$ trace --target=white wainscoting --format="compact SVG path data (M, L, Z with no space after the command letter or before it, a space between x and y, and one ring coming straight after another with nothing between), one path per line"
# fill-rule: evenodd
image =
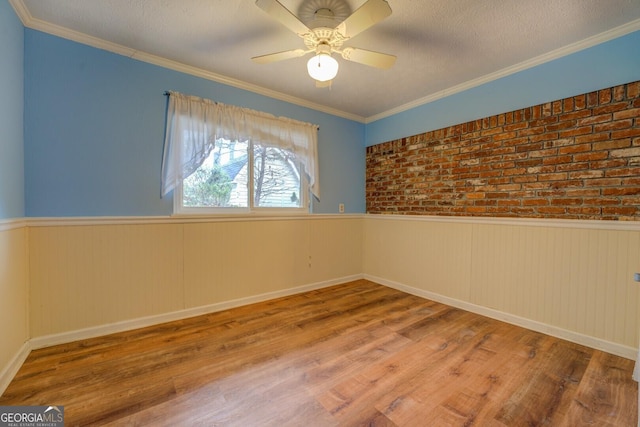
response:
M0 393L4 390L28 355L29 351L28 342L30 336L29 331L28 300L29 296L27 237L28 230L24 221L0 220Z
M526 220L374 215L313 215L297 217L237 218L80 218L28 219L0 222L0 329L4 338L0 352L0 391L6 387L31 349L197 315L337 284L364 277L391 287L633 359L637 358L640 285L633 281L633 273L640 270L640 222Z
M116 325L120 329L130 322L148 323L148 319L181 316L175 313L191 314L205 306L214 309L231 301L253 301L256 297L277 295L352 277L362 277L362 216L328 216L312 215L290 218L196 219L136 220L33 220L29 226L29 259L31 298L30 311L30 338L39 344L62 340L67 333L75 337L89 334L91 330L103 332L108 325Z
M633 279L633 273L640 270L640 222L526 220L368 215L364 223L363 264L365 277L419 295L613 353L632 359L636 358L639 328L639 286Z

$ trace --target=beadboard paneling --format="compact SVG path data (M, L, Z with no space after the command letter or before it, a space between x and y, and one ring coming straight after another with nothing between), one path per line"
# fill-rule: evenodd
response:
M66 332L179 310L183 307L182 270L182 226L178 224L115 224L107 225L30 227L30 240L31 301L30 308L32 338L46 335Z
M363 217L359 215L353 217L345 216L338 219L325 219L321 218L309 223L308 233L309 237L309 259L310 267L305 268L309 282L314 283L323 282L335 278L362 275L362 253L363 231Z
M362 221L360 217L345 219L290 219L258 221L191 223L184 226L185 305L189 308L279 291L285 289L360 274L362 269L361 262Z
M30 335L32 339L124 322L281 292L298 287L362 274L362 216L344 216L322 217L199 220L189 219L167 219L162 221L132 222L128 220L47 220L30 227L29 252L31 276Z
M438 294L462 300L468 300L470 294L471 278L471 250L472 224L459 223L454 226L447 226L438 222L403 220L391 220L386 215L384 219L370 216L365 220L364 228L363 261L365 274L401 283L407 286L427 289Z
M5 370L14 368L13 363L22 363L16 360L20 353L22 348L29 339L28 307L29 289L28 291L27 227L21 226L19 227L0 230L0 335L1 339L0 350L0 392L4 389Z
M484 308L541 325L629 348L638 346L639 293L632 272L640 270L640 228L631 226L626 229L607 221L600 224L577 221L547 225L544 221L491 221L472 219L455 221L444 218L401 218L386 216L345 216L267 219L180 221L100 224L62 223L29 226L28 231L31 292L30 313L30 339L61 333L281 292L302 286L360 275L383 279L380 283L394 283L473 306Z
M285 287L292 287L296 284L294 265L298 265L305 261L303 257L307 250L304 221L265 221L263 222L227 222L186 224L184 228L185 240L184 272L185 276L185 303L188 308L270 292Z
M640 292L638 284L633 281L633 273L640 270L640 231L637 224L629 223L627 228L606 222L600 226L592 222L557 222L545 227L545 220L522 222L516 221L491 222L474 219L459 221L444 218L387 216L366 216L364 227L363 269L366 277L384 279L383 283L392 284L460 302L464 307L505 314L502 318L513 320L549 332L567 331L566 338L584 337L583 343L613 343L630 357L638 345Z
M609 341L637 347L638 331L637 317L639 304L637 285L633 280L634 269L640 268L640 232L612 230L484 225L475 225L474 230L472 268L474 283L470 299L473 303Z

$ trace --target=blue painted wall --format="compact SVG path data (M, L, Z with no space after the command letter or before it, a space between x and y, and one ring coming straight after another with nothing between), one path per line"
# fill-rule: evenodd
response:
M172 213L172 199L160 199L160 182L166 100L164 90L173 90L320 125L319 152L321 201L313 204L313 213L337 213L339 203L345 203L347 212L364 212L364 124L308 109L200 78L159 67L36 31L25 29L25 157L26 215L31 217L66 216L119 216L168 215Z
M532 106L618 85L640 80L640 30L630 34L485 84L415 108L367 124L365 145L369 146L498 114Z
M16 179L16 184L0 186L0 203L12 206L12 213L0 213L0 217L20 215L21 209L15 195L26 194L23 212L30 217L61 216L168 215L172 213L172 199L160 199L160 171L166 98L162 95L165 90L173 90L318 124L321 200L313 205L314 213L335 213L339 203L345 203L347 212L365 212L364 189L365 159L363 147L398 138L640 79L640 31L521 72L366 125L131 59L26 28L24 32L24 192L21 188L18 153L13 155L7 172L0 158L0 184ZM19 74L20 65L12 65L9 71L0 70L0 84L5 84ZM12 27L20 26L12 10L1 14L3 20L9 14ZM0 49L19 46L22 41L7 43L3 37Z
M24 32L22 24L7 1L1 1L0 6L0 135L0 219L19 218L24 216L24 167L23 144L23 92Z

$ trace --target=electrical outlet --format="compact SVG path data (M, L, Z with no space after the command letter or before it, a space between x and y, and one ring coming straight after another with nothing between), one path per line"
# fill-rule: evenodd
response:
M345 205L342 203L340 203L339 206L339 213L344 213L345 209Z

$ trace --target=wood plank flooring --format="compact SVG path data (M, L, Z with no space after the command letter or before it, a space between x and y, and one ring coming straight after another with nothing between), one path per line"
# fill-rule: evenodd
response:
M438 426L636 426L638 405L637 384L631 378L634 361L530 331L362 280L320 290L179 321L33 351L0 399L0 405L64 405L66 426L108 425L116 426Z

